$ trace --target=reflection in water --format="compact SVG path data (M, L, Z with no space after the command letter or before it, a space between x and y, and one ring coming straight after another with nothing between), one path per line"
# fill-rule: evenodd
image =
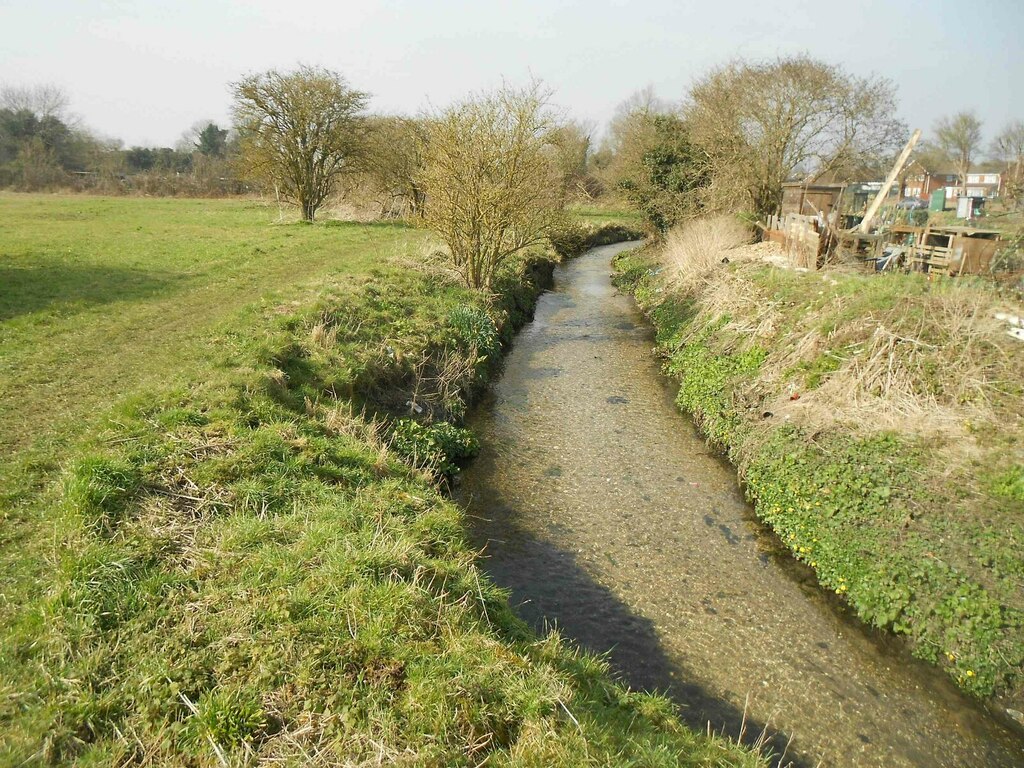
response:
M649 331L630 298L616 294L609 281L609 259L621 246L607 246L558 268L556 289L542 297L533 323L523 330L490 397L470 422L484 446L481 455L463 475L459 496L469 509L478 543L487 550L485 566L496 582L510 589L523 617L542 629L551 623L589 649L609 654L615 668L635 687L664 690L678 702L688 723L737 731L745 709L755 730L769 721L780 745L792 738L789 755L806 764L873 766L1024 766L1024 746L961 696L940 673L912 660L899 645L863 629L815 586L811 574L788 558L755 520L737 489L733 471L710 453L689 422L674 408L672 388L660 373Z

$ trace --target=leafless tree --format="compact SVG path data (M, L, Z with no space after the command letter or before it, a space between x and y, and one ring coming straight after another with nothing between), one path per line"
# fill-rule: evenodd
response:
M472 97L441 112L430 121L423 185L426 194L425 221L448 246L453 265L469 287L487 290L497 271L514 254L543 240L557 221L562 199L558 168L546 139L558 124L548 104L549 92L536 81L522 90L507 86L495 92Z
M282 73L274 70L249 76L234 85L233 113L239 133L240 166L243 172L254 179L274 186L284 198L299 205L304 220L312 221L317 211L331 194L340 175L351 169L362 140L363 122L360 114L368 100L368 94L351 88L339 74L320 68L303 66L292 72Z
M551 146L561 179L562 188L567 194L577 192L587 196L586 180L588 169L588 162L591 150L593 128L578 121L568 121L551 129L546 138L547 143Z
M758 217L775 212L781 203L781 184L797 176L812 181L827 174L835 177L847 174L873 156L892 153L905 138L906 128L896 117L895 89L887 79L854 77L839 68L801 55L762 63L734 62L710 72L693 86L683 110L694 143L705 151L713 173L715 186L724 198L744 196Z
M1006 179L1004 187L1004 195L1017 208L1024 200L1024 121L1017 120L1010 123L1003 130L992 142L991 155L1006 164Z
M665 101L658 97L652 85L647 85L642 89L635 91L628 97L617 105L601 147L613 153L619 151L623 142L632 130L637 119L654 114L665 114L672 111L672 107Z
M15 112L22 111L30 112L40 119L49 118L56 118L67 124L71 121L68 112L70 101L64 88L51 84L45 84L30 86L17 86L4 83L0 88L0 108L9 109Z
M972 166L973 160L981 145L982 136L981 129L981 122L972 112L959 112L959 113L941 118L935 125L935 144L953 166L958 176L962 194L967 195L967 176Z
M424 166L429 128L426 120L400 116L382 116L369 118L366 144L361 165L365 182L380 205L382 215L399 213L421 218L424 198L420 177Z

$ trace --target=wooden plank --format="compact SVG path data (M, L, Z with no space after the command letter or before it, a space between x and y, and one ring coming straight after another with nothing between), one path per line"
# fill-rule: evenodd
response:
M859 232L868 233L872 220L887 197L890 189L896 178L909 158L912 151L921 135L921 129L916 129L891 170L889 174L858 227Z

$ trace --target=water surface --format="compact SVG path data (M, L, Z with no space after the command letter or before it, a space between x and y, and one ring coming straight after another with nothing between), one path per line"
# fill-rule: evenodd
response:
M618 294L610 284L610 257L625 245L601 247L557 269L555 289L541 297L534 321L519 334L500 381L470 421L482 444L481 455L463 475L458 495L469 509L478 545L485 550L485 566L496 582L510 589L522 615L541 629L553 625L588 649L609 654L615 668L633 687L664 690L680 704L684 719L698 727L712 726L736 736L746 711L748 737L769 723L779 751L790 741L786 757L801 765L851 766L1024 766L1024 745L958 692L938 671L912 659L901 644L864 628L816 586L810 573L780 550L774 537L758 524L738 489L733 470L714 455L673 403L674 389L660 372L650 330L629 297Z

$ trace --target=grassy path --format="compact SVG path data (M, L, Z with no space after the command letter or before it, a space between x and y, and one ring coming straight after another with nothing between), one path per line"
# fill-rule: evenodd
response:
M81 433L97 410L118 397L174 376L201 377L216 339L211 332L248 305L270 295L277 301L293 300L308 288L329 279L360 275L405 244L421 240L423 234L398 226L275 224L277 212L251 202L0 194L0 415L0 455L17 453L40 441L49 446Z

